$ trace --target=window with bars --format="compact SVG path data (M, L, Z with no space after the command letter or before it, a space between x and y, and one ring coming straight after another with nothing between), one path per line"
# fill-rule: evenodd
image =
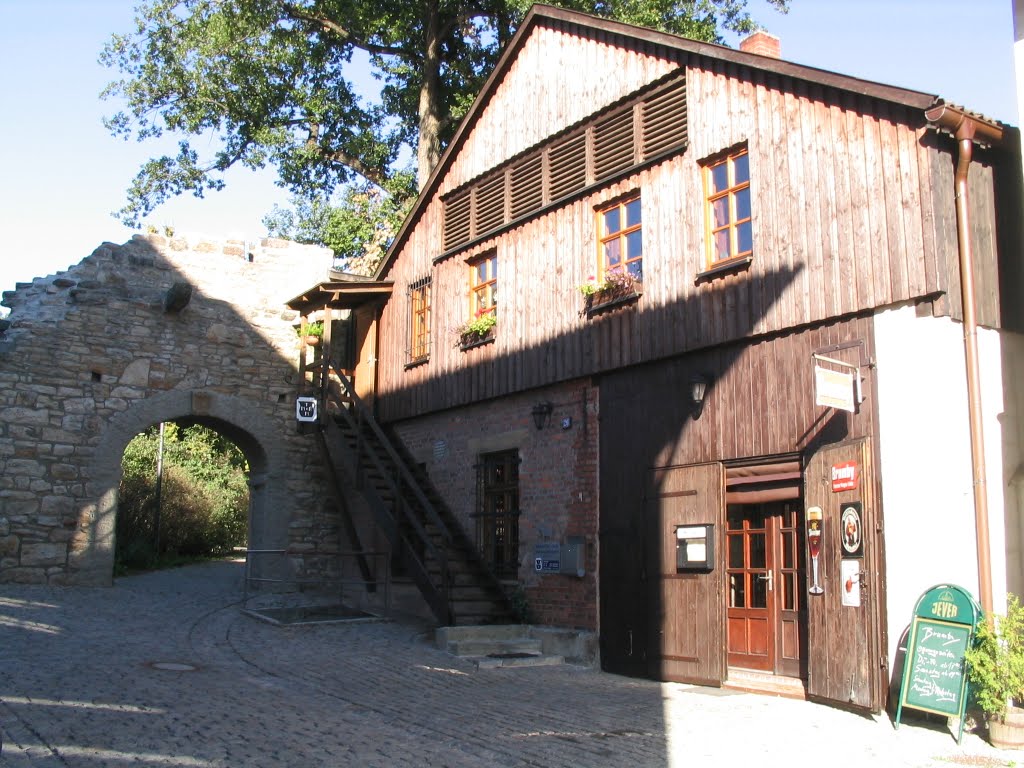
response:
M704 165L703 170L705 198L706 236L706 268L713 268L734 259L750 258L753 250L752 235L752 213L749 156L745 146Z
M512 578L517 577L519 554L519 450L513 449L494 453L482 454L476 467L477 480L476 528L477 546L482 558L499 577Z
M641 197L637 195L625 200L598 209L599 266L602 281L607 282L614 274L623 277L628 276L636 281L643 281L643 263Z
M498 262L496 252L493 251L469 262L471 290L471 317L477 318L487 314L495 314L498 291Z
M431 288L432 278L428 276L413 283L409 286L408 292L410 313L409 352L409 364L424 362L429 359L430 349L431 306Z

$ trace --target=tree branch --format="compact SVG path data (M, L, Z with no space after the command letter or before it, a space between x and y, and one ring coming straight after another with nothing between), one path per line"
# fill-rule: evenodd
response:
M360 38L355 35L348 29L334 20L322 15L312 13L288 3L282 7L289 18L318 26L323 31L333 34L343 42L349 43L372 54L390 56L406 56L410 53L406 48L385 46L379 45Z

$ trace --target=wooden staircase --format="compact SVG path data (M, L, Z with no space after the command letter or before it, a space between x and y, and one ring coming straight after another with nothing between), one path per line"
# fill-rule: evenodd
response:
M516 618L500 581L479 557L475 546L431 484L425 472L408 458L400 441L384 432L353 390L351 380L342 372L325 366L321 379L318 439L337 493L353 490L365 497L378 527L389 541L393 555L413 580L440 625L492 624L513 623Z

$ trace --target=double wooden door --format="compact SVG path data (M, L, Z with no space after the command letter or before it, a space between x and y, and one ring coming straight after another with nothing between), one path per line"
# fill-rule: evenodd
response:
M728 504L726 511L727 646L729 666L763 671L794 677L802 676L806 649L806 630L805 581L802 510L796 501L778 501L755 504Z

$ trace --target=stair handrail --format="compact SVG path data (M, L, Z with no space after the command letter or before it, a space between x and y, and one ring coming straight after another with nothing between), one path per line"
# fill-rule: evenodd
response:
M406 485L411 491L441 535L445 543L452 543L453 539L450 531L424 493L403 459L397 453L391 443L366 406L355 392L348 377L339 369L334 367L325 354L321 392L321 399L325 404L329 391L329 380L331 372L337 377L345 391L344 393L351 401L363 419L367 423L397 469ZM391 483L390 477L383 466L378 466L385 478ZM352 419L344 407L344 403L340 403L342 411L346 412L346 418ZM432 543L427 539L427 544ZM398 491L397 486L393 490Z

